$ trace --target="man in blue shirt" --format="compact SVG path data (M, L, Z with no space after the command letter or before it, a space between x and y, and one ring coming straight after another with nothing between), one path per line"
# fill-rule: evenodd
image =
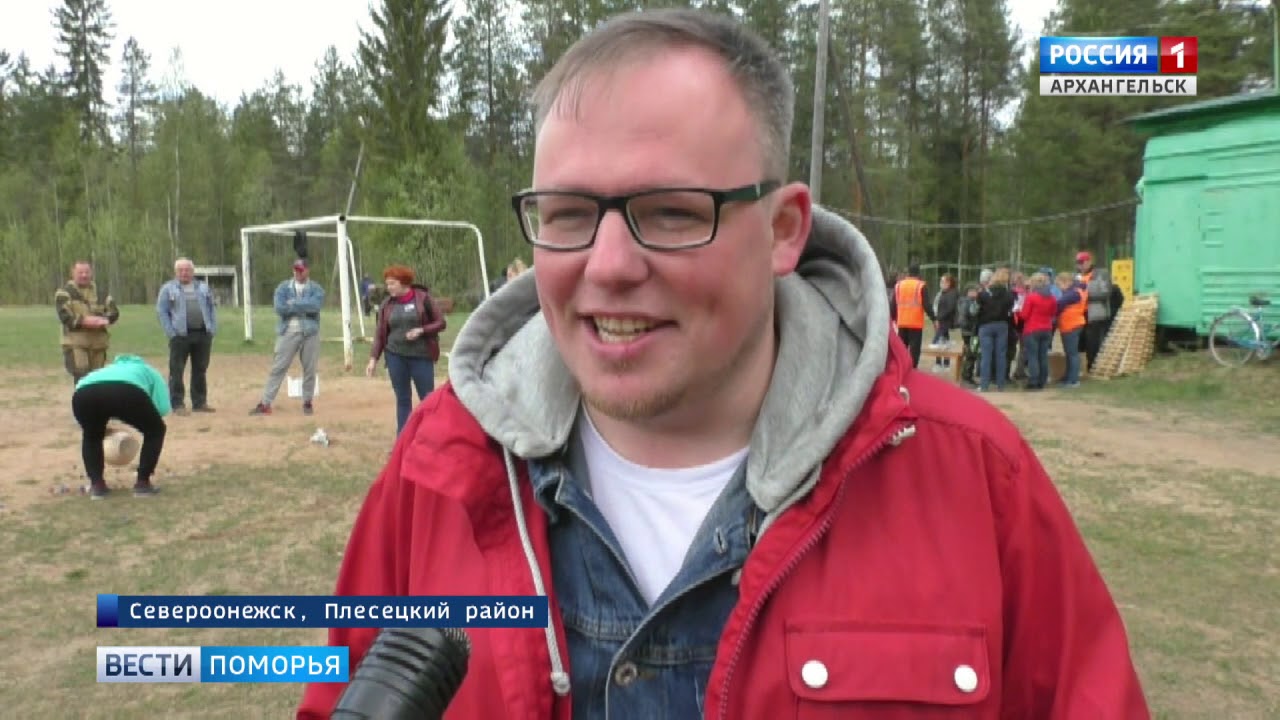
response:
M206 378L216 327L216 312L211 291L206 283L195 278L195 266L190 259L183 257L176 261L174 267L175 278L167 282L160 288L156 303L156 314L169 342L169 374L168 383L171 405L176 415L186 415L188 411L184 405L185 389L183 379L188 359L191 363L191 410L197 412L214 412L207 402L207 385Z

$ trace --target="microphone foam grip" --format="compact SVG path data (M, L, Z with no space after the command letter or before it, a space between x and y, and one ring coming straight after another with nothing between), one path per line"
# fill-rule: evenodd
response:
M330 717L330 720L434 720L441 718L460 686L466 673L470 652L470 641L463 630L455 628L394 628L381 631L371 645Z

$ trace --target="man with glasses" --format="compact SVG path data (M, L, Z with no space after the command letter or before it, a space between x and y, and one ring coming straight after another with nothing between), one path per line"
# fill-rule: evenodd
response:
M628 13L592 31L562 56L535 91L536 150L531 188L512 199L521 232L534 249L533 268L471 315L452 348L449 380L415 411L356 520L335 591L343 595L547 595L551 620L543 629L472 629L468 672L449 710L458 717L587 718L779 718L804 714L870 718L880 711L989 717L1146 718L1120 615L1053 485L1015 428L982 400L916 370L892 329L879 265L863 235L833 214L814 207L805 185L787 181L795 89L782 62L759 38L732 20L694 10ZM340 684L309 685L297 717L326 718L343 691ZM333 629L330 643L348 647L356 668L377 633L370 629Z

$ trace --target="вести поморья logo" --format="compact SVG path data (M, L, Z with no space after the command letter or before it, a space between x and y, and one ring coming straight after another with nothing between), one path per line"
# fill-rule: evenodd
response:
M1118 96L1137 95L1160 96L1195 96L1198 65L1198 39L1194 37L1100 37L1040 37L1039 54L1041 95L1086 95Z

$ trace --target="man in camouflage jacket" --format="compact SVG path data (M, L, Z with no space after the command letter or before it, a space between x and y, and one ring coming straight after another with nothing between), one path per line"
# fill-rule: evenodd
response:
M72 278L55 293L54 304L62 329L62 345L65 367L75 383L92 371L105 366L109 344L109 326L116 323L119 317L119 310L112 296L100 292L93 278L93 267L88 261L78 261L72 266Z

